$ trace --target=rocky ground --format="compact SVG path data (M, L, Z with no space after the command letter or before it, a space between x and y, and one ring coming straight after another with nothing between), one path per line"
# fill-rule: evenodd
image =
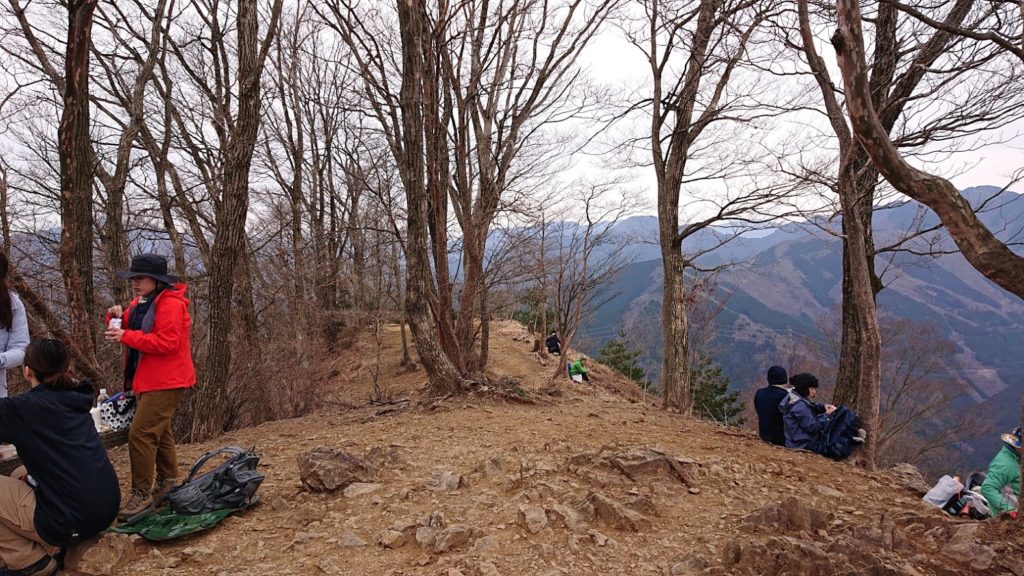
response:
M463 396L435 400L425 397L423 371L407 373L400 368L397 330L389 332L382 355L383 388L393 404L370 404L373 349L362 342L337 360L330 408L311 416L237 431L209 443L180 447L183 467L210 448L226 444L255 447L262 457L262 503L242 516L231 517L210 532L171 543L152 544L131 536L108 536L80 551L75 574L275 575L306 574L492 576L751 574L784 575L933 575L998 574L1024 576L1024 528L1004 520L981 523L954 519L919 501L927 487L913 469L869 473L807 453L767 446L748 432L688 419L657 409L632 386L601 366L594 367L592 385L547 380L554 368L530 353L530 338L514 324L506 324L492 340L495 385ZM127 456L122 447L112 453L119 472L127 477Z

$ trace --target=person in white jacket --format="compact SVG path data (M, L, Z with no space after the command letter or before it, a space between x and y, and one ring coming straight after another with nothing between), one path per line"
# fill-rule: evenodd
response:
M8 397L7 370L23 365L25 350L30 340L25 308L17 294L9 290L8 283L9 262L7 256L0 251L0 398Z

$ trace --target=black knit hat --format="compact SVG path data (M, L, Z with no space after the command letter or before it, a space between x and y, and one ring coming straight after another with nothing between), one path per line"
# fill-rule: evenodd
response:
M808 396L810 388L819 388L819 381L815 376L809 373L799 373L790 378L789 382L793 387L796 392L805 397Z
M776 365L769 367L767 374L767 380L769 385L785 385L787 382L787 372L783 367Z

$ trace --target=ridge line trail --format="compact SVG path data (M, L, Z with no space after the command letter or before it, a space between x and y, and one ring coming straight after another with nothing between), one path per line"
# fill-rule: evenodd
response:
M141 540L112 573L234 576L244 574L365 574L473 576L711 573L746 573L743 562L758 562L755 547L778 535L792 549L794 574L839 574L830 566L813 569L815 548L828 549L893 520L911 543L902 550L885 550L884 544L865 554L903 575L935 568L912 559L926 550L916 536L935 527L952 530L962 524L919 502L919 496L886 474L870 474L846 464L764 444L753 434L689 419L622 397L640 392L634 384L591 360L592 385L558 379L553 388L546 382L553 365L540 366L525 331L515 323L495 323L491 340L492 380L505 376L517 379L531 405L480 391L434 403L423 397L424 372L400 373L401 350L397 326L388 326L383 340L381 378L393 398L411 398L408 404L364 406L373 391L370 369L377 350L367 335L330 363L337 376L330 382L327 407L313 415L234 431L207 443L179 446L179 466L184 470L206 450L223 445L256 446L266 479L260 490L262 502L241 517L231 517L210 532L157 546ZM359 495L309 493L301 487L296 456L322 444L360 457L378 447L395 456ZM603 457L649 446L692 464L697 491L669 477L632 480L603 464ZM565 508L584 510L593 492L641 511L648 524L638 532L617 529L595 517L570 530ZM448 549L419 539L435 536L421 519L440 513L443 527L464 527L469 536ZM763 511L794 496L826 523L780 520ZM547 509L547 526L533 534L522 522L520 508ZM406 544L391 550L375 543L383 530L394 527L406 529ZM128 478L127 452L122 448L110 452L123 483ZM463 484L450 492L436 486L445 471L463 476ZM991 572L1024 576L1024 547L1008 543L1007 553L1021 559L1021 572ZM768 566L750 566L754 572L772 572ZM671 572L688 561L690 572ZM735 566L718 566L731 555ZM338 404L364 405L346 410ZM880 506L880 494L891 500Z

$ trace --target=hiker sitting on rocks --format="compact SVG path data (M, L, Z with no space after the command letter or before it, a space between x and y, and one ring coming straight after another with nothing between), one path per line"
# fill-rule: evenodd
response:
M808 373L800 373L790 378L791 389L779 406L784 422L785 445L790 448L807 449L827 457L840 460L850 455L857 445L866 441L866 432L861 428L859 419L849 408L813 402L819 383L816 377Z
M789 393L786 369L780 366L771 366L767 372L767 386L756 391L754 401L755 408L758 418L758 429L761 439L774 445L785 446L786 442L782 412L780 410L780 405Z
M545 341L546 348L549 354L560 355L561 351L561 341L556 331L552 331Z
M14 397L0 399L0 441L14 444L23 464L9 476L0 476L0 561L6 568L3 574L48 576L57 572L57 564L52 555L75 540L89 538L108 528L116 516L121 498L117 476L97 433L90 411L93 399L93 387L87 382L76 382L68 373L70 358L67 348L59 340L45 339L32 342L26 349L23 374L32 387L29 391Z
M1021 490L1020 462L1022 449L1022 429L1018 426L1010 433L1001 435L1003 445L991 463L981 487L981 493L987 501L990 513L993 517L1005 514L1015 517Z
M572 380L579 382L589 382L588 369L583 364L583 357L578 357L576 361L569 365L569 375Z
M793 376L789 381L792 387L780 403L779 408L782 414L784 425L785 446L789 448L810 449L827 426L829 417L837 407L814 402L819 383L816 377L808 373L801 373Z

